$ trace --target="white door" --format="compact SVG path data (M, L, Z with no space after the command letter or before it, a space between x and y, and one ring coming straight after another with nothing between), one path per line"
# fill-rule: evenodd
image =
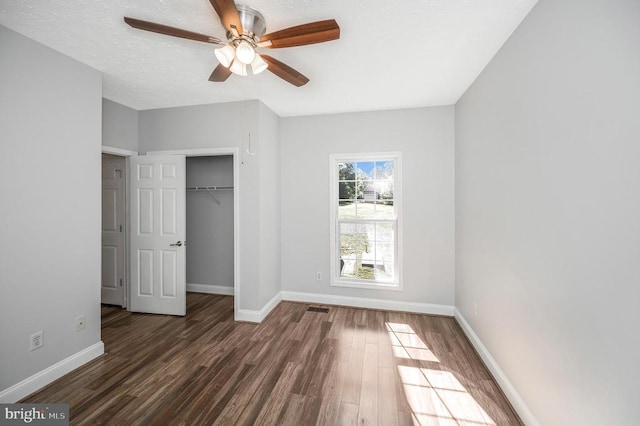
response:
M145 156L132 157L130 161L131 201L131 311L138 312L178 315L186 315L186 251L185 247L186 227L186 179L185 175L186 165L185 156L173 155Z
M102 267L101 290L101 303L124 306L125 249L125 234L124 230L125 220L125 158L103 154L102 161Z

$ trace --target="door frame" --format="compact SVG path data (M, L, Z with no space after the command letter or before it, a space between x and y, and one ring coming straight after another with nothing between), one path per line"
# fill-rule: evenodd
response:
M124 174L125 184L125 235L124 254L125 262L123 290L124 294L124 304L123 308L130 310L130 264L129 260L130 246L130 208L129 171L129 158L133 156L138 156L137 152L119 148L102 145L102 153L116 156L124 158L125 162Z
M185 157L222 156L231 155L233 160L234 198L234 295L234 320L238 322L238 317L240 302L240 234L239 226L240 220L240 151L238 147L223 147L220 148L184 149L176 150L148 151L146 155L184 155Z

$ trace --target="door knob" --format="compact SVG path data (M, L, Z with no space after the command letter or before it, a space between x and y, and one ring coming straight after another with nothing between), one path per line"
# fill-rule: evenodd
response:
M169 245L173 247L174 246L181 247L183 245L182 241L178 241L177 243L173 243Z

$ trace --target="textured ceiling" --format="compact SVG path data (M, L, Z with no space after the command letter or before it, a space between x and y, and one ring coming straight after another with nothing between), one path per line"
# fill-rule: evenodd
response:
M245 0L241 2L261 11L266 19L268 32L312 21L335 18L341 28L341 39L327 43L284 49L272 49L268 53L305 74L311 81L298 89L269 72L243 77L233 75L224 83L210 83L207 78L218 63L212 51L218 46L133 29L123 22L123 17L128 16L224 38L223 27L208 0L0 0L0 24L5 26L103 72L103 97L139 110L252 99L259 99L281 116L288 116L454 104L465 91L531 9L537 0L271 0Z

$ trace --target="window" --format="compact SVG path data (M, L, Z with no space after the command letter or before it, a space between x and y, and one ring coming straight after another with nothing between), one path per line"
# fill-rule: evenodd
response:
M399 290L401 286L400 214L401 208L401 153L378 153L376 154L338 154L330 156L331 170L331 285L339 286Z

